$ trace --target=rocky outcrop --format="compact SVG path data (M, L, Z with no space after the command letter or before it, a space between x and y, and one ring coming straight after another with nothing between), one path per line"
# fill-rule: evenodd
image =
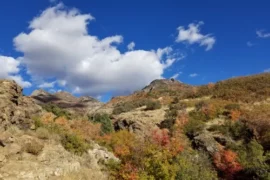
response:
M146 107L144 106L133 110L129 112L122 113L118 115L114 115L113 118L112 116L113 120L114 127L116 131L121 130L127 130L136 134L140 136L144 136L147 135L153 131L151 130L153 130L158 127L157 125L161 123L164 119L165 113L166 108L163 107L160 109L146 111L142 110Z
M20 128L26 129L31 127L32 123L31 116L36 115L38 115L42 110L40 106L36 105L32 99L28 97L23 96L22 92L22 88L15 83L14 81L6 80L0 80L0 131L4 130L9 126L13 124L17 125Z
M95 111L103 105L101 102L89 96L76 97L69 93L64 91L58 92L54 94L51 94L41 89L40 90L36 90L32 93L30 97L34 99L37 104L42 105L50 103L53 104L57 105L57 106L66 110L73 114L84 115L88 114Z
M86 179L84 180L93 179L108 179L108 174L103 170L104 164L110 160L119 161L114 155L105 148L93 142L89 150L81 156L77 156L65 150L59 141L59 137L56 135L50 135L47 139L41 138L35 131L26 132L18 129L17 126L11 126L5 131L0 133L0 141L2 141L4 145L0 147L0 179L17 180L17 179L24 180L34 180L38 179L42 180L61 179Z
M177 80L173 79L159 79L152 81L149 85L142 89L143 92L149 92L155 90L159 90L163 89L172 88L176 86L181 86L185 85L181 82Z
M143 125L139 122L134 121L127 119L120 119L116 120L113 124L114 124L114 129L117 131L124 130L128 130L130 132L134 133L142 131L143 127Z

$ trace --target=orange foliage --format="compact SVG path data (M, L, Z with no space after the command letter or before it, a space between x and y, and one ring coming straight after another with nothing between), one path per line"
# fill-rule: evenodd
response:
M113 134L103 136L98 138L99 142L106 144L112 148L116 156L122 159L128 158L131 154L132 150L137 146L136 141L137 143L135 136L127 131L123 130L125 131L120 131L112 133Z
M64 117L57 117L59 118L55 119L54 123L59 126L65 129L65 130L69 130L70 129L70 125L68 120Z
M152 134L152 140L154 144L158 145L162 149L167 151L170 156L175 156L184 150L183 146L179 137L170 137L169 135L169 131L166 129L155 129Z
M176 128L180 128L184 127L185 123L186 125L188 121L188 115L185 113L180 113L177 118L175 122L175 124Z
M239 120L240 116L241 116L241 112L238 110L231 110L230 112L230 116L231 120L235 121Z
M99 124L94 124L86 120L73 120L71 124L71 128L73 132L74 132L81 137L86 140L89 140L97 138L100 134L101 129L101 125Z
M52 113L44 113L40 119L43 124L47 125L54 122L55 115Z
M85 140L91 140L97 138L100 134L101 129L101 125L99 124L94 124L89 121L85 120L69 120L65 117L58 117L58 118L54 120L55 116L51 113L45 113L41 118L41 122L45 125L55 125L61 129L67 132L72 132L76 134Z
M165 146L169 144L170 143L170 139L169 132L167 129L155 129L152 134L152 136L153 142L161 146Z
M216 108L213 104L207 104L203 106L202 106L201 110L203 114L204 114L208 117L210 118L214 118L216 114L217 110L217 106Z
M214 163L217 168L224 173L225 178L228 179L233 179L233 175L239 171L243 169L242 168L240 164L237 160L237 154L234 152L230 150L219 150L221 151L215 154L214 155Z
M122 165L120 170L119 175L122 178L120 179L129 180L138 180L139 178L139 172L137 168L135 168L137 167L131 164L133 163L128 162Z

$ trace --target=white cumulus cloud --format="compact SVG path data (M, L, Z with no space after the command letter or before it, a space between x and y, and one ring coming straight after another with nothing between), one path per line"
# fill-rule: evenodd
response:
M132 43L128 44L127 48L129 49L127 50L134 50L135 47L135 43L134 42L130 42Z
M2 56L0 54L0 68L1 66L0 74L0 78L3 79L10 79L15 81L21 86L25 88L30 87L31 85L31 83L27 81L24 81L22 77L19 75L20 69L19 67L20 63L20 62L12 57Z
M203 35L200 31L200 26L204 24L202 21L197 24L192 23L188 25L188 28L186 28L182 26L178 27L178 35L176 39L176 42L184 42L190 44L198 43L201 46L206 46L206 51L212 49L216 41L215 37L214 37L210 34Z
M71 89L73 92L92 95L100 95L109 91L115 93L131 92L144 86L155 79L162 78L163 71L173 64L177 59L173 54L172 48L167 47L156 50L132 50L125 52L119 52L117 45L123 42L123 37L119 35L115 35L100 39L96 36L89 34L86 26L95 18L89 14L81 14L77 9L68 9L62 4L58 4L57 6L51 7L45 10L31 21L29 27L31 32L19 34L14 40L14 44L17 50L23 53L23 57L20 58L22 63L27 67L27 71L33 78L38 79L43 82L52 83L47 79L53 79L59 84Z
M266 33L265 30L257 30L256 33L259 38L270 38L270 33Z

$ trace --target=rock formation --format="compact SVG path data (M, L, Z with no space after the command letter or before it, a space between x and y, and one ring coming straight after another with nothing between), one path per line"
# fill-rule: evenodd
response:
M0 132L1 130L5 130L8 126L13 125L11 124L16 125L20 128L26 129L31 127L32 123L31 116L36 115L38 115L42 110L40 106L36 105L32 99L23 95L22 92L22 88L17 85L14 81L4 80L0 80Z

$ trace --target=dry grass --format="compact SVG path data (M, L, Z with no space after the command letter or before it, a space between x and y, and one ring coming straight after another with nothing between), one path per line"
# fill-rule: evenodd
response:
M92 169L82 168L82 169L76 172L69 173L64 176L59 177L51 179L54 180L107 180L108 178L105 172L101 172L100 170L96 170Z
M50 131L49 133L48 129L41 127L40 127L36 130L36 134L38 138L43 139L49 139L50 137Z
M42 150L44 146L45 145L43 145L35 140L30 141L32 142L26 142L28 143L24 144L24 148L23 146L25 152L35 155L38 155Z

